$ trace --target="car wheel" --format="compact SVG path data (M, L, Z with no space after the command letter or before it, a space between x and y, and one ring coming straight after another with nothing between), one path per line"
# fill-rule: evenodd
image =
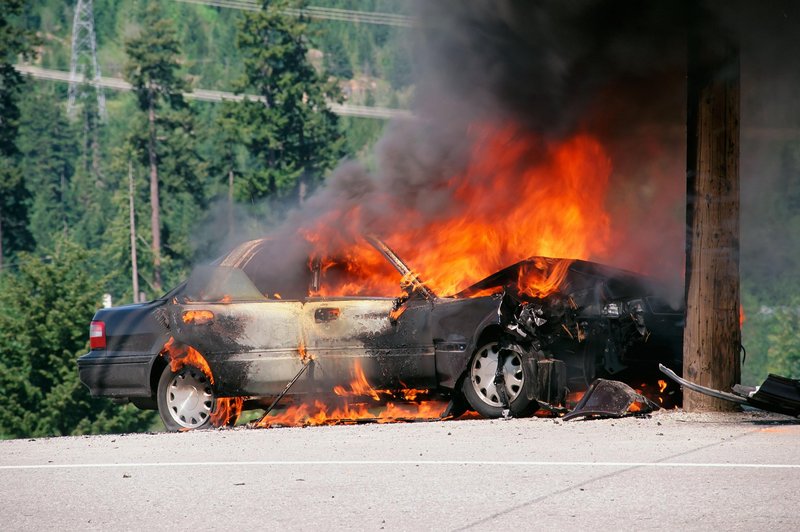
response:
M160 378L157 391L157 401L159 413L167 430L172 431L207 428L211 427L211 413L215 405L215 397L213 389L209 380L203 372L192 366L185 366L174 373L168 364L164 369Z
M489 418L496 418L501 417L504 409L499 392L494 382L500 351L500 344L496 341L492 341L478 348L470 361L462 386L463 394L473 409L483 416ZM503 372L506 396L509 402L509 411L516 417L522 417L532 415L538 408L537 400L528 398L530 388L534 385L533 380L523 362L523 355L512 351L507 354L503 366Z

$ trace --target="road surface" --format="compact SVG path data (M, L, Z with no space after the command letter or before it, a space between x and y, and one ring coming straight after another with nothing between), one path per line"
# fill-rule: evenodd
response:
M303 428L215 430L191 433L90 436L0 442L0 521L4 530L79 529L118 530L246 529L295 530L360 529L369 530L549 530L674 529L707 530L800 530L800 421L788 417L758 413L699 415L673 412L638 418L567 423L551 419L487 420Z

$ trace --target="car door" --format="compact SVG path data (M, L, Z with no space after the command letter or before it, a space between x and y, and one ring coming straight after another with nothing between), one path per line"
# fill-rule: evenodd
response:
M286 300L266 297L241 268L215 266L197 268L187 282L185 289L168 308L171 331L176 340L197 350L208 361L219 395L260 396L277 394L302 366L300 351L303 342L302 313L303 302L298 299Z
M358 377L359 367L369 385L376 389L429 388L436 385L436 376L433 344L430 328L430 304L425 301L407 302L401 315L396 320L390 317L395 302L393 298L338 296L308 298L303 307L303 327L309 353L315 357L315 370L318 378L335 385L345 386Z

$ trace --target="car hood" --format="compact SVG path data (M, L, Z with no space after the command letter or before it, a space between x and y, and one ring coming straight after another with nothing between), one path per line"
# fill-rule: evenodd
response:
M533 256L509 266L481 280L452 296L458 298L471 297L479 293L485 293L495 288L499 290L515 286L518 281L521 270L535 268L545 273L556 264L565 260L571 261L565 277L558 290L560 293L567 294L589 290L602 290L605 299L621 299L633 297L642 297L656 292L660 282L649 277L629 271L590 261Z

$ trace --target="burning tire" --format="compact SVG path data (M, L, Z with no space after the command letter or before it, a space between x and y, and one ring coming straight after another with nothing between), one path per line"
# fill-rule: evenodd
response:
M462 391L470 406L484 417L491 418L501 417L504 409L499 391L494 382L497 367L501 352L498 341L494 341L485 344L477 349L468 366L468 372L463 381ZM538 407L537 400L528 398L533 396L530 389L533 385L533 379L523 363L523 356L516 352L508 351L504 354L503 373L505 384L505 390L510 412L516 417L528 416L534 413Z
M167 430L172 431L191 429L204 429L212 426L211 417L216 401L213 389L209 380L200 370L192 366L185 366L174 373L168 364L164 369L160 378L157 390L157 403L160 416Z

